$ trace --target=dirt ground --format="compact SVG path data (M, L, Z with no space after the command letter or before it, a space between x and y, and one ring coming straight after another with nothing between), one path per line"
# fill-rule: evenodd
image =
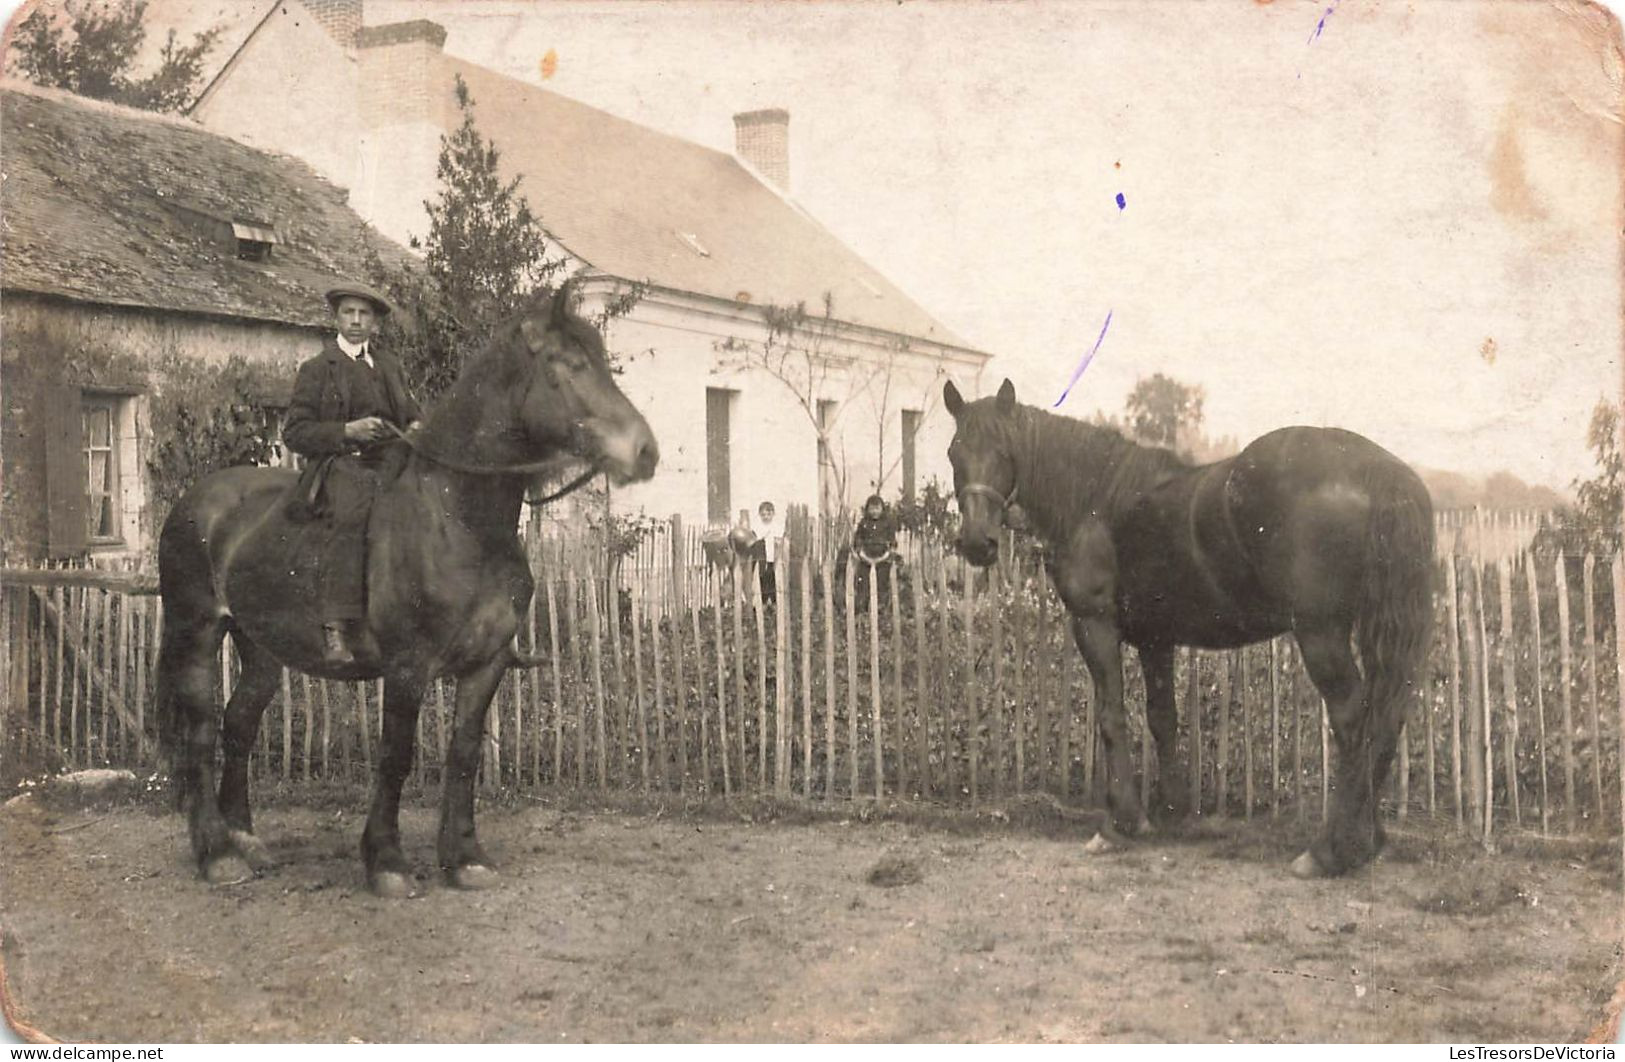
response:
M1401 831L1375 867L1342 881L1299 883L1284 871L1308 834L1290 822L1201 824L1109 856L1085 856L1089 823L1024 804L977 813L851 807L852 819L788 806L593 801L578 795L481 806L482 839L505 873L499 888L475 894L450 891L429 874L436 810L423 799L402 814L408 852L423 873L421 898L385 903L365 891L356 852L365 799L280 795L258 814L257 827L281 866L248 883L211 888L197 880L187 857L183 820L148 798L114 807L68 808L31 795L0 809L0 940L14 1016L53 1038L107 1041L1572 1041L1601 1022L1618 974L1622 896L1617 846L1527 843L1491 856L1461 842Z

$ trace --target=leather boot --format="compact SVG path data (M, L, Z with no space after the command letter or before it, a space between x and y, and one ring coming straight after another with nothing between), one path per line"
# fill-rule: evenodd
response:
M354 656L346 641L343 623L333 622L322 625L324 662L331 665L349 665L355 662Z

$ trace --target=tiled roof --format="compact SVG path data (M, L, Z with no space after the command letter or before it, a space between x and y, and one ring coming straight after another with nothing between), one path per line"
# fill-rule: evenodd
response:
M301 161L261 151L206 131L188 120L128 109L8 80L0 84L0 167L4 172L0 220L0 286L92 302L238 317L302 325L322 325L328 319L321 295L332 278L361 276L369 245L388 261L400 262L407 253L371 229L345 204L345 194ZM239 260L232 226L240 232L270 227L278 238L267 261Z
M476 124L497 145L506 174L523 176L521 189L547 229L574 254L605 273L724 299L785 305L803 301L811 312L821 312L825 292L831 293L836 318L958 347L967 345L799 207L751 173L735 157L641 126L558 94L450 56L442 56L439 65L449 99L454 76L461 75L474 97Z

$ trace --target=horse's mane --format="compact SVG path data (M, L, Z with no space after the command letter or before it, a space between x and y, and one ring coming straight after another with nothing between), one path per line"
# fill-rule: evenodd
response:
M1015 415L1007 420L1007 442L1018 469L1018 501L1040 525L1058 530L1069 529L1093 513L1109 518L1158 482L1191 466L1167 449L1133 443L1115 429L1057 415L1029 405L1017 405Z
M480 351L465 361L452 384L428 414L425 431L442 431L450 426L466 426L473 423L480 411L489 407L489 395L507 393L521 386L532 372L531 353L520 328L524 319L552 313L552 299L569 297L564 288L536 293L523 307L500 322ZM602 338L592 324L568 309L559 324L567 335L585 348L602 356Z

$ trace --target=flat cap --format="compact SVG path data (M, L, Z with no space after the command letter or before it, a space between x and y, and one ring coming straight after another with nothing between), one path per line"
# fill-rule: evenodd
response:
M330 287L324 295L330 307L336 308L340 300L346 297L359 298L372 304L380 317L386 316L392 312L393 306L385 296L375 289L364 284L346 282Z

